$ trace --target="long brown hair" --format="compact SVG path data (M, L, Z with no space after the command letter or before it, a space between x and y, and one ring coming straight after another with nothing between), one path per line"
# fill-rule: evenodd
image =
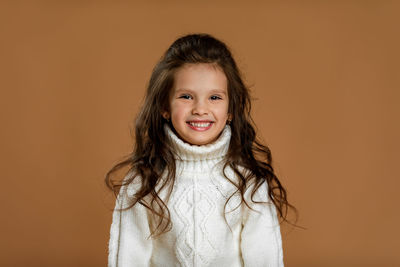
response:
M272 165L272 158L270 149L257 140L251 113L251 102L249 92L242 79L238 68L229 50L225 44L208 34L190 34L177 39L168 49L153 70L148 86L143 106L135 121L135 142L133 152L109 170L105 179L106 184L117 196L121 187L129 185L134 181L141 185L132 197L129 205L122 210L128 209L139 203L149 209L156 219L156 226L152 231L152 235L162 234L171 228L170 214L165 201L157 194L164 188L169 188L168 198L171 193L175 180L175 161L172 147L164 130L164 124L169 122L164 119L161 114L165 111L169 111L168 103L170 90L173 86L175 72L185 64L208 63L215 64L223 70L227 78L228 84L229 108L228 112L232 114L231 129L231 138L228 152L225 159L224 169L230 166L238 177L238 183L232 182L231 178L225 177L235 185L242 198L242 202L248 205L244 199L244 194L250 183L254 181L255 185L251 192L251 201L255 202L253 198L254 194L263 183L267 183L269 197L277 209L278 215L283 221L287 221L288 208L296 209L288 203L286 191L275 174ZM129 167L128 175L123 179L113 179L118 170L125 167ZM248 170L243 174L242 168ZM165 179L160 178L165 173Z

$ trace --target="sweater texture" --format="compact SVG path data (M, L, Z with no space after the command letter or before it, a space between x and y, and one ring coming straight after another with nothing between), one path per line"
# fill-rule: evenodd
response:
M279 224L274 206L268 197L268 188L265 182L258 190L253 199L267 203L254 203L250 201L251 186L246 190L245 197L248 203L255 210L250 210L247 206L241 203L240 193L235 192L237 188L223 176L223 163L228 150L231 136L230 126L226 126L217 140L211 144L201 146L191 145L182 141L167 125L165 130L174 147L176 164L176 179L172 192L167 202L173 229L155 238L149 238L153 218L150 211L141 204L137 204L125 211L118 211L122 207L127 207L129 200L138 188L138 184L134 183L122 188L116 202L110 233L108 267L153 266L200 266L237 267L241 266L256 267L282 267L283 263L282 243ZM233 182L237 181L232 169L226 168L225 173ZM162 199L166 199L167 190L162 190L159 194Z

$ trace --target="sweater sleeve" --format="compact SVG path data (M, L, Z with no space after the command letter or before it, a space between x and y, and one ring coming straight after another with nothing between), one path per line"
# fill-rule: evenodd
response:
M146 207L138 203L128 210L120 211L120 207L128 207L128 196L133 194L132 184L127 187L122 187L116 201L115 208L113 212L112 221L110 232L109 248L108 263L108 267L149 266L152 252L152 242L149 237L150 233Z
M253 199L257 201L269 202L267 203L253 203L250 198L252 187L248 188L245 195L246 201L253 209L251 211L246 205L242 205L243 213L241 240L241 250L244 266L253 267L284 267L283 259L282 242L279 223L275 206L269 201L267 184L263 183L256 192Z

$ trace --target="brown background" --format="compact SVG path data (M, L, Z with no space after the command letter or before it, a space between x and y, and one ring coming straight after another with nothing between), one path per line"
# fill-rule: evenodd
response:
M130 150L132 143L129 131L143 95L152 68L166 48L180 35L193 32L208 32L225 41L231 46L255 98L253 112L260 134L272 150L277 172L289 191L289 198L300 211L300 224L308 230L282 227L286 266L400 266L399 167L399 70L399 2L383 1L249 1L244 4L222 1L217 4L212 1L173 1L168 4L154 1L28 1L3 1L0 5L0 47L1 129L0 133L1 159L1 266L105 266L113 200L103 185L103 176L108 169Z

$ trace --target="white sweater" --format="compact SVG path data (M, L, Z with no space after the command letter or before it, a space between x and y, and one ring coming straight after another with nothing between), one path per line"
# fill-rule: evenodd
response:
M266 204L255 204L249 200L252 188L247 189L245 197L257 212L249 209L244 204L240 206L240 193L235 194L227 204L226 222L224 218L224 204L236 188L222 175L222 161L228 150L231 134L230 126L226 126L221 135L213 144L198 146L185 143L174 134L169 127L165 128L172 141L177 155L176 160L177 171L175 184L168 202L172 227L170 231L154 239L148 238L150 234L151 214L143 205L137 203L133 208L122 212L114 210L110 234L108 267L151 266L203 266L234 267L238 266L261 267L278 267L283 266L282 244L279 224L275 208L271 202ZM125 207L127 203L127 196L132 196L137 185L132 184L122 190L117 199L116 208ZM267 186L265 182L256 193L255 200L268 201ZM235 176L232 170L227 168L225 172L229 178L235 181ZM160 196L164 199L167 190L162 190Z

